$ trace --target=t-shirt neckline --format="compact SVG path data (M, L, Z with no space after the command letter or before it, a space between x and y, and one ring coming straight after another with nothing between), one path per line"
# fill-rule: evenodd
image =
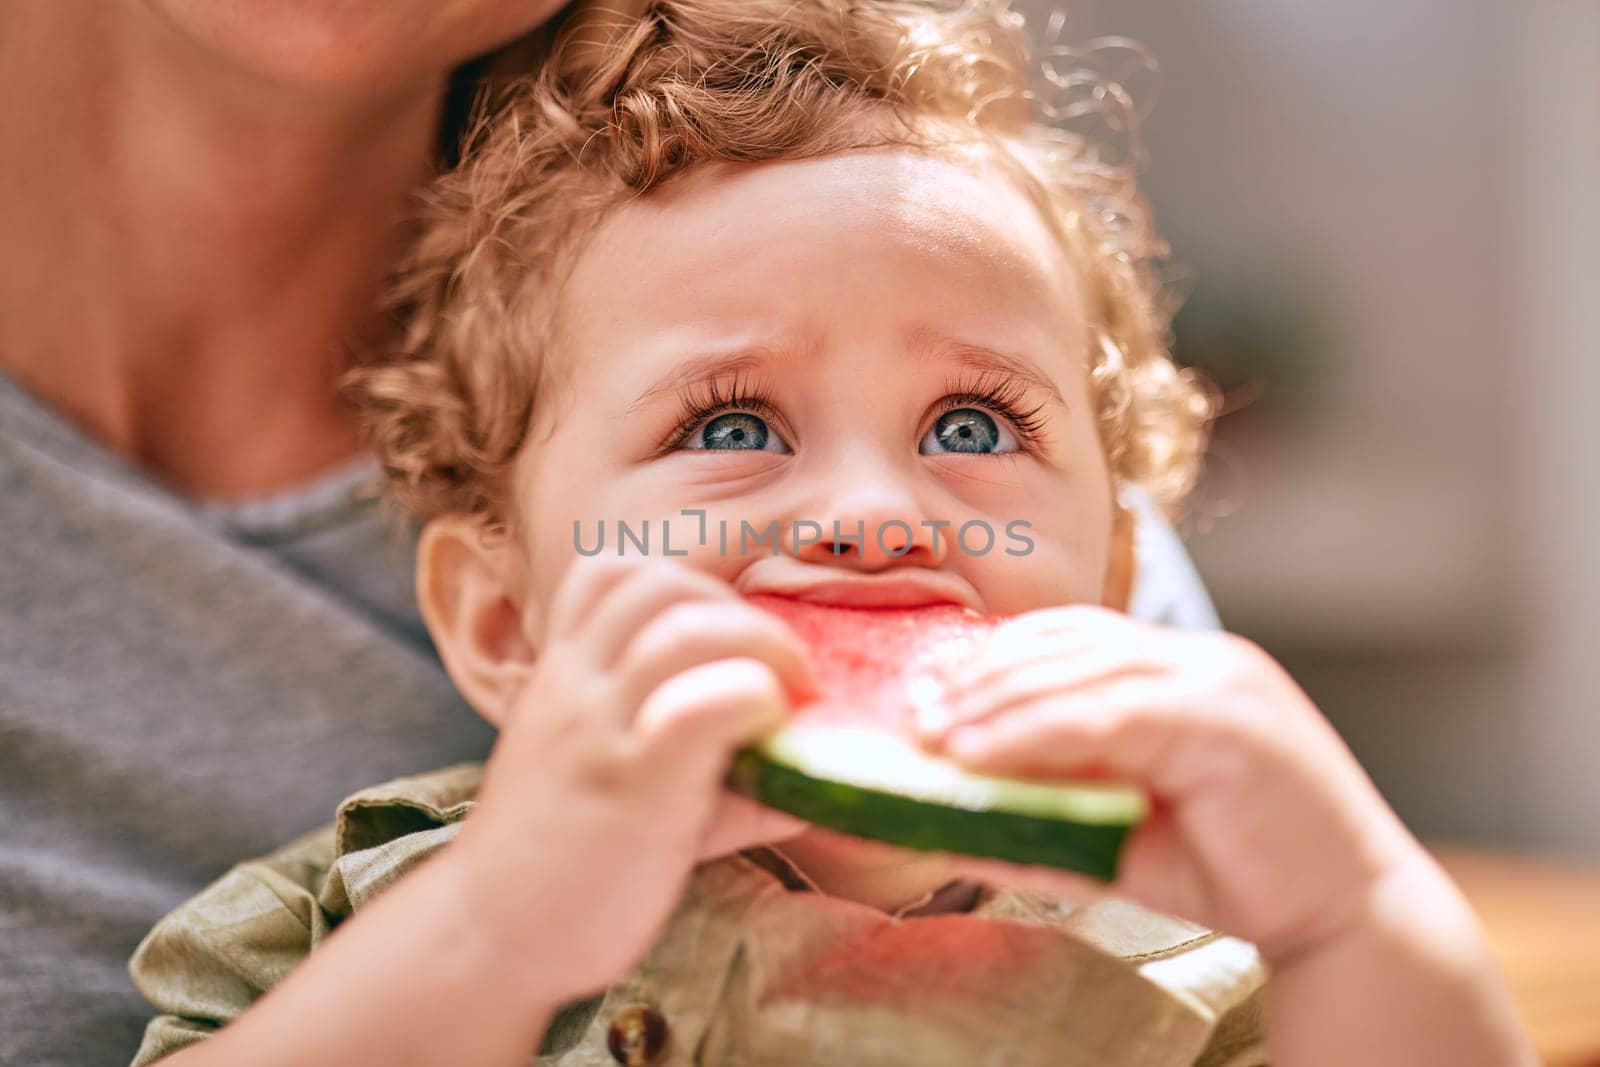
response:
M4 434L25 447L45 452L55 461L127 491L161 501L171 508L230 534L254 540L288 539L305 532L369 514L376 503L376 494L361 491L377 483L380 468L374 456L363 454L348 458L292 486L237 500L188 496L150 476L147 472L86 434L4 370L0 371L0 427L13 416L26 425L25 432Z

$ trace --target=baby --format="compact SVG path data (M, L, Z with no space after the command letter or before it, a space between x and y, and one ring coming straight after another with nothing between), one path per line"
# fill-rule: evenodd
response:
M1466 906L1301 692L1265 654L1231 635L1172 631L1125 617L1133 493L1175 507L1193 479L1209 404L1170 359L1151 258L1161 250L1128 175L1029 118L1016 21L998 7L806 0L660 0L638 22L568 22L539 77L503 95L457 170L439 181L399 293L407 330L397 351L361 371L356 388L398 500L420 519L418 601L452 680L502 734L486 769L455 768L357 793L331 827L232 872L151 932L131 965L158 1009L138 1062L178 1053L181 1063L478 1063L643 1064L1512 1064L1532 1061ZM921 726L924 747L979 771L1052 780L1106 773L1148 789L1155 811L1128 844L1113 900L1070 876L894 849L805 827L721 791L732 752L771 729L812 685L796 637L744 593L850 605L956 604L1013 618ZM1026 532L1027 552L975 551L953 533L968 522ZM655 528L654 559L615 539L617 522ZM740 546L702 531L776 530L773 545ZM596 529L614 534L591 559Z

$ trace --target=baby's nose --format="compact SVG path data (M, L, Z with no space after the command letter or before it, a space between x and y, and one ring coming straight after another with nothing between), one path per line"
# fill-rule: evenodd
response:
M875 570L898 565L940 566L948 552L949 524L930 519L906 493L877 491L846 496L809 523L796 523L796 556L806 562L844 561L862 569Z

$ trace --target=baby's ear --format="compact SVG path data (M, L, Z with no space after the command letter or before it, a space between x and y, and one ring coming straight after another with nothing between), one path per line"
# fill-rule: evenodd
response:
M464 697L490 722L500 726L509 700L518 692L533 667L537 653L523 630L521 611L526 586L522 564L513 540L478 516L446 515L429 520L420 537L417 559L417 594L422 616L453 682Z
M1121 612L1127 611L1131 601L1131 594L1137 567L1135 545L1136 515L1118 503L1114 508L1113 528L1102 599L1102 606Z

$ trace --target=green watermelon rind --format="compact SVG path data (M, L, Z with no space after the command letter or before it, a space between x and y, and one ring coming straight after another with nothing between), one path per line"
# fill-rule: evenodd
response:
M913 849L948 852L1074 871L1108 882L1115 878L1119 856L1128 834L1148 814L1148 799L1134 787L1097 783L1042 783L974 774L919 749L904 738L874 728L793 723L736 757L728 782L735 791L775 809L832 830Z

